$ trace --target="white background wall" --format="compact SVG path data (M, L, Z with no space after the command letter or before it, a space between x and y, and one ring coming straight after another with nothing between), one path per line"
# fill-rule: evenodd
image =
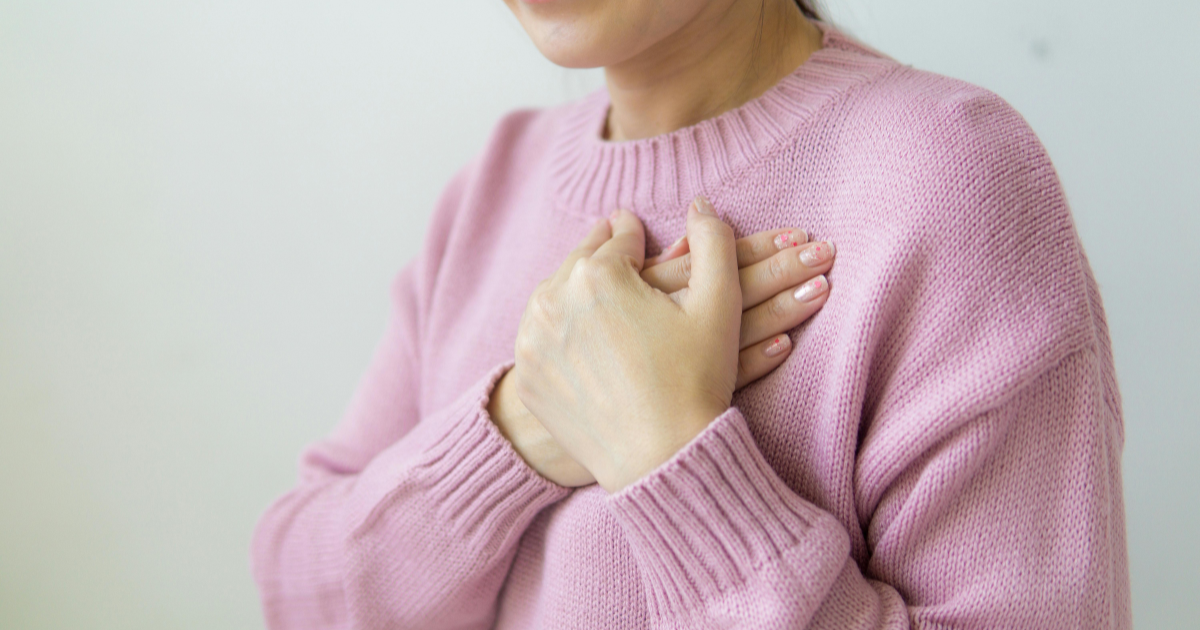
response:
M557 103L600 85L598 72L568 72L544 62L499 0L449 0L442 2L270 0L1 0L0 5L0 629L261 628L246 550L259 511L293 483L296 454L335 423L383 327L388 280L414 253L434 199L454 169L476 151L497 117L513 107ZM1003 95L1028 117L1059 167L1108 309L1128 425L1124 467L1135 620L1143 628L1193 628L1200 583L1200 457L1200 353L1199 248L1200 100L1200 4L1192 0L911 0L828 0L837 22L907 64L971 80Z

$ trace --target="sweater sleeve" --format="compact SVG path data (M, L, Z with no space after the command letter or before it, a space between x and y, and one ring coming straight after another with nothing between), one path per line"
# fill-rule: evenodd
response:
M380 452L361 472L319 475L302 483L270 507L257 526L253 551L254 571L270 628L488 628L494 619L496 599L516 551L517 541L539 510L564 497L570 491L545 480L525 464L491 422L485 409L489 390L508 366L500 366L448 408L426 417L402 439Z
M1123 432L1120 407L1101 302L1054 170L1036 138L1017 114L992 95L974 92L937 102L943 126L917 135L939 140L905 175L913 186L900 237L886 240L885 267L856 269L844 247L839 264L854 269L846 282L875 283L855 336L835 339L845 363L826 365L831 379L862 379L861 394L808 412L829 417L845 414L845 422L823 418L854 452L819 455L854 477L837 502L837 518L795 491L770 467L740 410L732 407L661 467L608 499L638 562L656 628L1128 628L1131 623L1120 466ZM821 331L815 319L806 335Z
M516 552L517 540L540 509L566 496L570 491L544 479L525 463L491 421L486 408L491 389L509 365L499 365L444 409L423 412L419 403L421 330L444 238L465 168L443 194L421 255L398 275L392 287L393 307L386 333L342 421L326 438L310 446L301 457L299 484L265 510L256 527L250 555L268 627L275 629L486 628L492 624L499 590Z
M895 475L868 526L872 550L865 568L850 553L849 534L838 520L792 491L767 465L738 409L730 408L666 464L609 499L636 556L657 628L1128 628L1128 588L1118 462L1120 443L1100 386L1097 356L1088 348L1072 354L1030 382L1007 401L979 415Z

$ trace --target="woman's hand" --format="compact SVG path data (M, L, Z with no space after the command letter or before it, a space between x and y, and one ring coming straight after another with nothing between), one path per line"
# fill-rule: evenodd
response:
M616 211L609 222L600 222L550 279L542 282L531 297L522 318L516 345L516 391L521 401L570 457L586 468L605 489L614 493L663 463L728 408L736 384L742 299L733 231L720 220L707 202L701 199L689 208L687 220L691 259L688 290L669 296L641 280L645 236L640 222L629 211Z
M828 286L821 274L832 267L833 243L808 243L808 235L798 228L783 228L761 232L739 239L735 243L743 298L742 331L736 388L740 388L770 372L783 362L791 349L790 339L783 333L804 321L824 304ZM489 412L496 425L528 464L543 477L565 487L580 487L596 482L590 472L565 453L546 429L523 405L515 392L517 375L510 370L495 387L489 405ZM646 260L641 276L650 285L666 293L686 291L691 265L688 242L685 235L657 256ZM797 298L794 293L808 282L819 290L805 289L802 294L808 301Z
M591 472L569 456L533 414L528 411L518 397L516 391L517 372L510 368L495 386L489 400L488 412L493 422L525 462L543 478L564 487L580 487L592 484L596 481Z
M740 388L772 371L786 359L790 349L790 338L782 334L811 317L824 303L828 293L828 283L823 274L832 267L835 247L831 241L809 243L806 232L794 227L755 233L736 241L736 247L743 307L738 372L736 388ZM656 257L646 261L641 277L650 285L668 294L687 291L691 260L685 235Z

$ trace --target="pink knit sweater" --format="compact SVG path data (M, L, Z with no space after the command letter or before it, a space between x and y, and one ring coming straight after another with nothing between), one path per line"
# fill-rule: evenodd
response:
M604 90L564 107L513 112L500 122L481 153L450 181L434 212L422 253L395 278L391 324L342 422L302 456L298 485L268 508L254 532L253 569L271 628L549 628L615 630L642 628L1128 628L1130 609L1121 483L1122 415L1100 298L1052 164L1024 120L1000 98L978 87L906 67L826 27L825 47L762 96L716 118L658 137L616 144L599 139L608 99ZM551 274L596 218L619 206L632 209L645 223L651 255L683 233L687 201L703 192L739 235L794 225L839 244L828 303L808 322L789 332L796 349L779 369L735 394L732 407L664 465L612 497L597 485L574 490L554 485L526 466L485 413L490 388L512 360L519 318L536 283Z

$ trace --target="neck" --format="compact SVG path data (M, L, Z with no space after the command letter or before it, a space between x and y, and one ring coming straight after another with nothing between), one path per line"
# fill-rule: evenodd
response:
M734 0L725 7L713 2L693 20L659 42L627 60L604 68L611 105L605 131L606 140L618 141L640 139L671 132L721 114L759 96L800 65L821 46L821 31L805 18L792 0Z

